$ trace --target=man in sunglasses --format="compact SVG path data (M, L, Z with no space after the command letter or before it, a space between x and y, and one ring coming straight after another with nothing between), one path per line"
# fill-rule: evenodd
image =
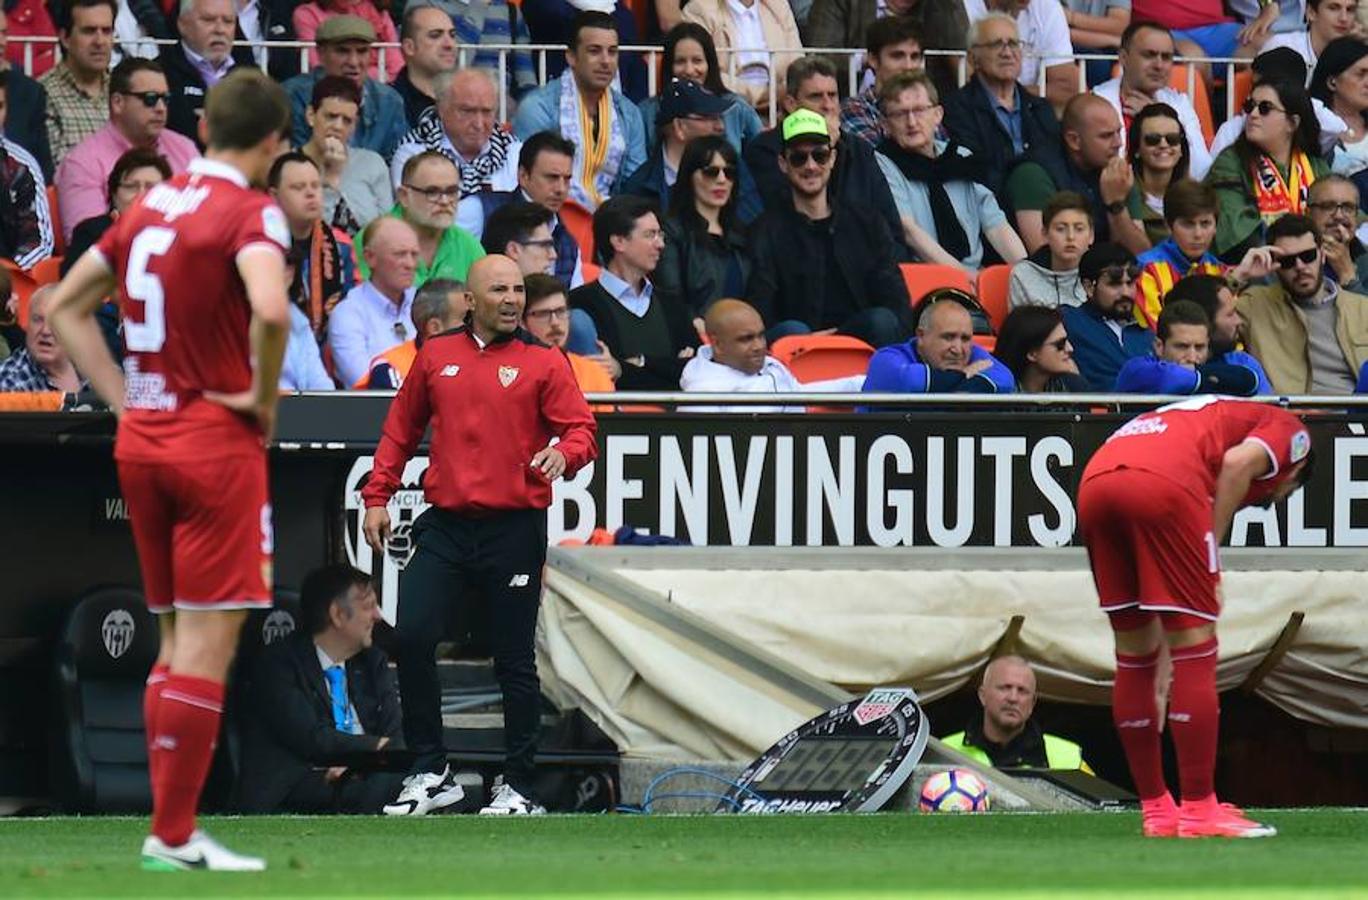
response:
M189 163L200 155L193 141L166 128L170 94L166 77L157 61L127 57L110 73L109 122L76 146L63 159L56 176L60 215L65 239L69 240L75 225L107 211L105 186L115 163L124 152L134 148L154 150L168 160L174 175L185 171Z
M1175 42L1171 32L1165 27L1152 21L1132 21L1121 35L1118 57L1120 75L1096 86L1092 92L1108 101L1122 118L1123 136L1129 133L1132 120L1144 106L1154 103L1165 103L1177 112L1181 126L1189 144L1189 176L1198 180L1204 177L1212 161L1195 109L1187 95L1169 86L1175 55Z
M1358 292L1368 283L1368 251L1355 235L1360 208L1360 193L1356 183L1342 175L1333 172L1316 180L1308 191L1308 215L1321 237L1329 273L1341 287Z
M753 251L754 266L745 298L760 312L766 324L770 341L789 334L835 331L862 339L876 348L903 342L907 338L908 292L896 262L893 239L881 216L866 203L858 204L834 195L829 187L839 154L855 142L843 142L840 150L833 146L826 117L802 108L783 120L784 149L778 164L790 187L787 202L771 208L756 224Z
M1247 350L1262 362L1275 391L1281 394L1349 394L1354 392L1358 373L1368 359L1368 297L1344 289L1324 275L1325 254L1320 236L1310 218L1288 214L1270 225L1266 236L1276 262L1277 283L1250 288L1239 295L1237 309L1243 322Z
M1067 334L1074 348L1074 359L1083 378L1097 388L1111 388L1126 360L1150 353L1154 336L1153 332L1137 323L1134 312L1139 269L1135 256L1116 243L1095 243L1082 257L1079 264L1079 278L1087 299L1080 307L1062 306L1061 310Z

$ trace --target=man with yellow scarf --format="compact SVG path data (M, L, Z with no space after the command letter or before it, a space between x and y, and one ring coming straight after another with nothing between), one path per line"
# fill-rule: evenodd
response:
M646 161L645 129L636 106L612 86L618 72L618 35L614 17L604 12L582 11L572 20L565 73L523 98L512 124L516 137L524 141L541 131L555 131L575 144L574 173L570 197L592 211L606 198L619 191L629 176Z

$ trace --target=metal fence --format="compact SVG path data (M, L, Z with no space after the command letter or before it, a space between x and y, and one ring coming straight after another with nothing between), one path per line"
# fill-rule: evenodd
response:
M458 65L465 66L480 52L497 54L497 64L492 69L499 87L499 111L501 120L508 121L510 100L507 87L511 53L529 53L534 55L538 81L546 83L549 54L564 54L565 45L539 44L458 44ZM790 54L816 54L845 60L848 93L854 94L859 91L866 51L862 48L812 48L749 49L742 48L718 49L719 59L731 75L737 74L737 60L741 54L763 52L771 57ZM292 41L261 41L237 43L262 53L267 61L274 54L298 54L301 70L309 69L309 51L315 47L314 42ZM1066 58L1051 57L1041 60L1036 88L1044 94L1046 67L1072 63L1077 68L1080 93L1087 89L1084 61L1093 60L1117 61L1115 54L1076 54ZM641 53L646 61L649 95L655 95L659 87L663 47L656 45L623 45L621 51ZM404 66L398 44L376 43L378 79L386 82ZM49 45L56 45L58 56L62 52L56 38L37 36L13 36L9 42L23 46L22 69L32 75L34 54ZM1214 73L1229 85L1233 84L1237 68L1248 66L1249 61L1231 58L1193 59L1178 56L1174 62L1211 64ZM956 59L959 85L967 82L969 72L966 52L959 50L927 50L926 55ZM770 65L768 114L770 127L776 125L781 87L776 76L774 66ZM144 37L129 41L115 41L125 53L127 47L150 48L177 42ZM1186 94L1195 94L1196 66L1187 67ZM1235 115L1234 91L1226 90L1225 119Z

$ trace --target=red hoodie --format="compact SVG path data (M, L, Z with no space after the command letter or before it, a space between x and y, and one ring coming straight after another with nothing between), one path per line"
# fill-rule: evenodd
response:
M500 511L550 507L552 485L530 467L531 458L558 436L556 447L566 458L566 478L597 457L596 423L563 353L540 343L523 331L482 348L468 328L459 328L425 340L387 415L370 478L362 492L366 508L385 505L400 486L404 466L416 451L430 422L432 429L428 467L423 478L424 495L432 505L460 514L477 516Z

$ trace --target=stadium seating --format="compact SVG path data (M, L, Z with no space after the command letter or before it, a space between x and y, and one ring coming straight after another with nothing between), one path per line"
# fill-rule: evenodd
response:
M902 263L900 267L909 295L911 305L915 308L926 295L937 288L952 287L974 294L974 286L967 272L959 267L932 263Z
M1198 118L1205 142L1210 145L1214 137L1216 129L1214 121L1212 108L1204 79L1194 75L1191 93L1189 97ZM1170 86L1181 93L1188 93L1188 64L1175 64L1171 70Z
M793 335L778 339L770 346L770 355L786 365L799 382L805 383L822 380L864 374L875 349L857 338L840 335Z
M152 808L142 710L144 683L159 649L158 626L138 591L123 587L96 587L73 607L63 628L55 653L57 738L53 743L59 773L53 780L64 806L72 812L144 813Z
M977 298L988 316L995 332L999 332L1009 311L1008 295L1011 266L1003 264L986 267L979 272Z

